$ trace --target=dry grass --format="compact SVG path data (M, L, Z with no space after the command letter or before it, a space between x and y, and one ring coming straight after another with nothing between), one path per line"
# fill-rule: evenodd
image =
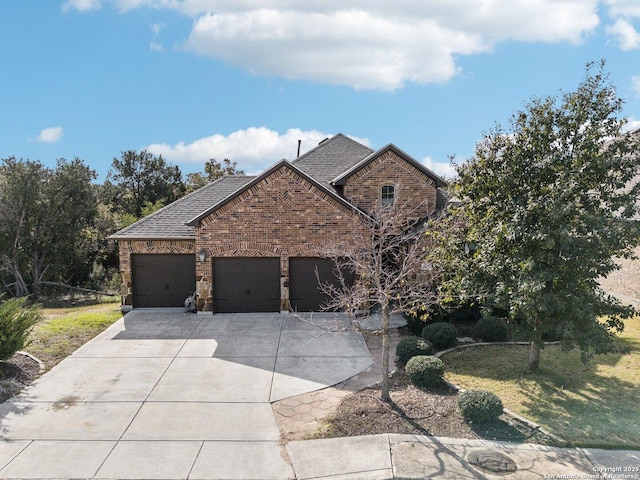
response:
M587 367L580 362L578 352L563 353L558 346L548 346L542 352L540 370L534 374L527 373L528 346L498 346L476 347L451 353L443 357L447 368L447 379L465 389L485 388L492 391L500 397L506 407L540 424L545 428L577 446L624 448L640 448L640 417L637 400L640 389L640 316L626 321L625 331L618 338L619 346L629 350L627 354L598 355Z
M43 361L47 370L51 368L72 353L78 348L101 332L122 316L119 308L120 304L118 298L111 298L103 303L76 307L48 308L43 309L44 319L34 327L30 337L31 342L25 350Z

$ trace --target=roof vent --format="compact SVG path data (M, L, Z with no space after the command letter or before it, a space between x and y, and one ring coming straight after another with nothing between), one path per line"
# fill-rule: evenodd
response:
M321 141L320 141L318 145L320 145L330 139L329 138L328 136L327 138L325 138Z

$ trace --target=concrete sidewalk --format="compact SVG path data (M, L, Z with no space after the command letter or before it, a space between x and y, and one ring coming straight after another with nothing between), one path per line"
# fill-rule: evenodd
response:
M526 444L515 444L474 440L441 438L410 435L383 434L378 435L290 442L287 447L297 480L318 479L342 480L477 479L539 479L640 478L640 451L609 451L593 449L565 449ZM497 453L501 455L492 462L491 457Z

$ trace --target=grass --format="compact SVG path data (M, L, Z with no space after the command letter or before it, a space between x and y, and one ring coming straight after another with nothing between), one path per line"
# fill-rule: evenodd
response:
M542 350L539 371L533 374L527 372L528 346L479 346L450 353L443 357L447 370L446 379L464 389L487 389L497 394L507 408L541 425L549 431L567 440L572 446L640 449L640 410L638 406L638 394L640 390L640 315L626 321L624 332L617 337L617 344L630 353L601 355L597 356L586 366L581 363L578 351L562 352L559 346L548 346Z
M44 320L36 324L30 336L30 344L24 349L43 361L47 370L51 368L72 353L78 348L104 330L122 316L119 307L119 298L109 298L93 305L89 305L55 308L43 308Z

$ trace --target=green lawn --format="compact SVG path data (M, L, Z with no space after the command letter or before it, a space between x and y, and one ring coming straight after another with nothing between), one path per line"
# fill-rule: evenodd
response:
M101 303L76 307L48 308L43 309L44 319L35 326L30 337L31 343L24 349L43 361L47 370L51 368L72 353L78 348L104 330L121 317L119 298L107 298Z
M563 353L559 346L548 346L542 351L540 369L536 374L527 373L528 346L479 346L453 352L442 357L447 369L446 379L464 389L487 389L497 394L507 408L541 425L549 431L565 439L573 446L640 449L640 315L626 322L625 331L619 335L618 344L628 349L629 353L596 356L588 366L581 364L578 351Z

